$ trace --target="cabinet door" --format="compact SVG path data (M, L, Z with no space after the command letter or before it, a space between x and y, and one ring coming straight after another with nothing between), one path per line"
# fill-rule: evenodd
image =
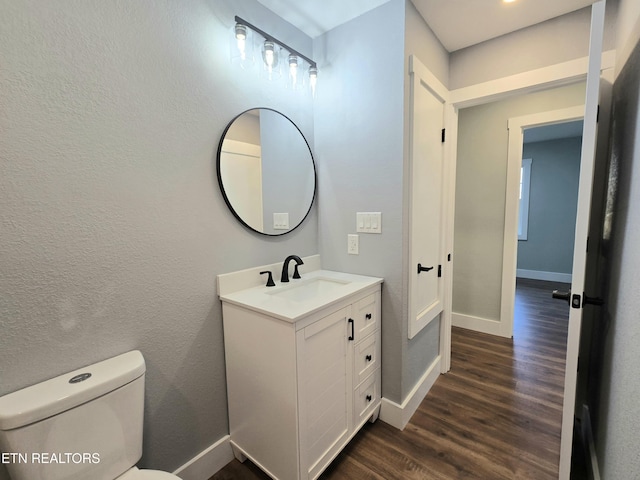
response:
M312 324L297 333L300 426L301 462L301 478L315 478L326 466L343 446L349 435L351 427L352 409L351 367L352 355L347 332L351 327L348 323L349 309L343 309Z

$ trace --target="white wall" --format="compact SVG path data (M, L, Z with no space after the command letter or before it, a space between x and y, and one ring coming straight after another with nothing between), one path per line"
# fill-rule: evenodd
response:
M459 114L459 125L456 194L453 282L453 312L491 320L500 320L502 268L508 141L507 123L509 118L584 104L585 84L582 83L510 98L497 102L461 110Z
M182 2L147 0L131 2L73 0L58 2L0 0L0 196L1 200L0 297L0 395L132 349L141 349L147 362L144 466L171 471L228 433L221 314L215 279L217 274L283 260L287 254L311 255L318 252L316 210L300 229L288 236L272 239L255 234L240 225L226 208L215 177L216 148L225 125L238 113L254 106L274 107L294 120L312 143L313 137L312 100L295 98L233 68L229 60L229 40L236 13L311 55L311 40L252 0L227 0Z

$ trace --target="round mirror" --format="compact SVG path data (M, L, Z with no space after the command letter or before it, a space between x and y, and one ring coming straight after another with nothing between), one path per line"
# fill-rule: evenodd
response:
M266 108L256 108L242 113L233 119L225 130L219 145L217 159L217 172L219 184L225 200L231 211L242 224L259 233L266 235L284 235L299 226L309 213L315 196L316 184L315 164L309 145L300 130L289 118L274 110Z

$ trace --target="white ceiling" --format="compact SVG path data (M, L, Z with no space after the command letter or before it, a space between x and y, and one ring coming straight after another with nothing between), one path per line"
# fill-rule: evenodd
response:
M507 4L500 0L411 0L446 49L450 52L500 36L591 5L596 0L520 0ZM389 1L387 0L257 0L262 4L313 38Z

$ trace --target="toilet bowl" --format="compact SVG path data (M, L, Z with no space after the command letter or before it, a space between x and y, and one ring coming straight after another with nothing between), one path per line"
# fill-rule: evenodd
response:
M163 471L138 469L135 465L142 456L142 436L143 430L145 363L140 351L132 351L0 397L0 452L13 454L5 464L13 480L180 480L177 476Z

